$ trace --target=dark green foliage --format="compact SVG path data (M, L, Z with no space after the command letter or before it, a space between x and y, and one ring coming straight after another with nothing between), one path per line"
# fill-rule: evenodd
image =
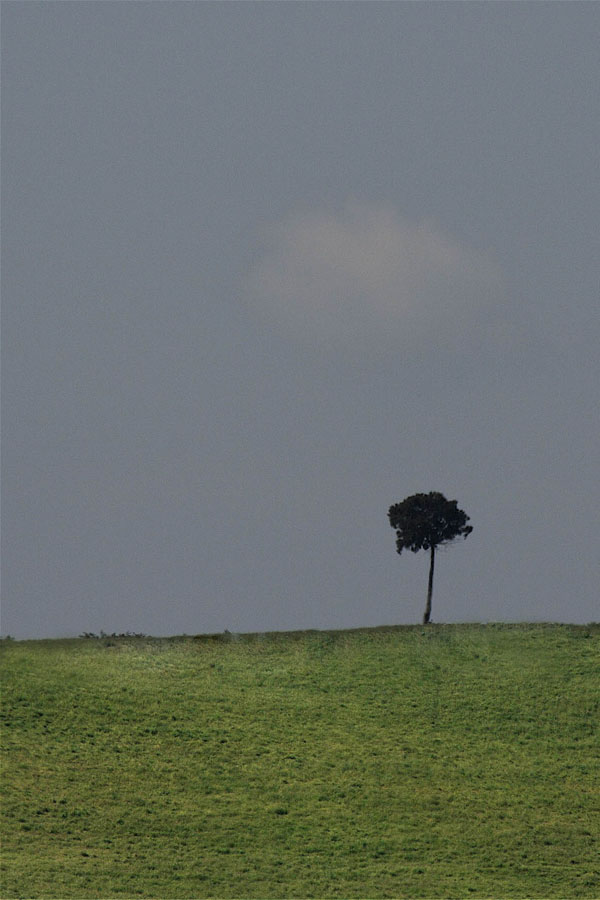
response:
M399 554L406 549L416 552L422 549L426 550L448 543L461 536L466 539L473 529L468 523L470 517L462 510L458 508L456 500L447 500L441 492L431 492L427 494L419 493L408 497L401 502L391 506L388 512L390 524L396 531L396 547Z

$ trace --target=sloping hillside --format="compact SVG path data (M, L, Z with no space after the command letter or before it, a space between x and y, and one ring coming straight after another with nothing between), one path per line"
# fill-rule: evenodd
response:
M600 627L471 625L165 639L111 638L37 642L2 642L3 839L2 898L302 898L600 897L599 851L600 817Z

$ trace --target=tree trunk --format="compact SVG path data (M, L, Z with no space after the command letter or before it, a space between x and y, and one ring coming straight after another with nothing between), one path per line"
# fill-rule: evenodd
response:
M429 578L428 585L427 602L423 620L423 624L426 625L430 622L431 612L431 607L433 584L435 553L435 547L431 546Z

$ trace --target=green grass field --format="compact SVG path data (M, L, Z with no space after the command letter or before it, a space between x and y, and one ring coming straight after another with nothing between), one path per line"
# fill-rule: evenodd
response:
M600 809L600 626L536 625L511 626L473 625L169 639L88 639L30 642L2 641L2 898L466 898L599 898Z

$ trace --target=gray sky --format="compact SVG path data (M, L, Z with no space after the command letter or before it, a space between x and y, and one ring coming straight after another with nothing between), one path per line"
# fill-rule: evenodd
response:
M426 593L428 555L397 555L387 507L414 492L443 491L470 515L474 534L438 555L433 621L598 620L598 479L599 120L599 3L284 3L8 2L3 4L3 634L24 637L132 630L155 634L349 627L420 621Z

